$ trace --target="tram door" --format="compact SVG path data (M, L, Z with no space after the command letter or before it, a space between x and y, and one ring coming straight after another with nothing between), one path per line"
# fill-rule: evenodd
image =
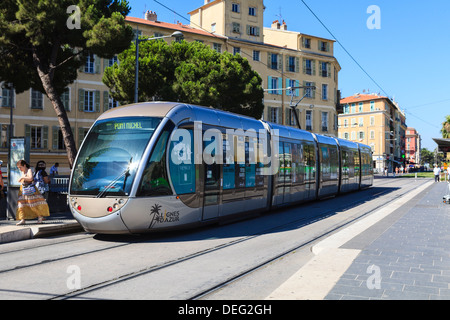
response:
M220 161L218 161L218 157L222 157L222 155L218 148L222 148L222 144L218 140L218 136L213 136L210 141L204 141L203 146L204 154L203 152L204 175L204 190L203 215L202 219L205 220L213 219L219 217L219 208L221 192L221 184Z

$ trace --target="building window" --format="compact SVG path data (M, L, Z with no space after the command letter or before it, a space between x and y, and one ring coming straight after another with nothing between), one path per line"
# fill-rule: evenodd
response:
M359 113L363 112L363 103L359 103L358 106L358 112L361 112Z
M236 33L240 34L240 24L235 22L233 22L232 25L232 32L235 33Z
M317 42L319 43L319 50L323 52L329 52L330 50L330 44L328 42L322 41Z
M232 12L239 13L240 13L240 4L236 3L232 3Z
M260 51L254 50L253 51L253 61L260 61Z
M313 60L309 59L303 59L303 73L309 75L315 75L315 64Z
M331 71L330 73L331 64L326 62L320 62L319 67L320 65L320 75L323 77L331 77Z
M253 26L247 26L247 35L254 36L259 36L260 34L259 27Z
M286 68L288 72L298 72L299 70L299 58L291 56L288 56L286 59Z
M282 93L280 89L279 91L281 84L281 78L268 76L268 92L272 94L274 94L281 95Z
M310 110L306 110L305 114L305 118L306 130L313 130L312 112L311 110Z
M370 119L370 126L374 126L375 124L375 117L371 116Z
M328 112L322 112L321 117L321 122L322 132L328 132Z
M211 32L214 32L212 33L216 32L216 23L212 23L211 26Z
M70 111L70 88L66 88L66 89L61 95L61 99L63 104L66 111Z
M213 43L213 49L219 53L223 52L222 51L222 45L218 43Z
M370 111L375 111L375 103L376 102L372 101L370 103Z
M311 48L311 39L309 38L303 38L303 47L309 49Z
M359 127L363 127L364 125L364 118L361 117L357 120L359 120Z
M109 59L108 60L108 67L112 67L115 63L119 64L118 58L116 54L113 58ZM156 35L155 33L155 37L159 37ZM159 35L162 36L162 35L163 34Z
M15 91L14 89L10 90L8 87L7 89L5 84L3 84L2 89L2 101L1 106L4 107L11 107L11 104L14 108L15 107L14 104Z
M322 100L328 100L328 85L326 84L322 84Z
M372 130L370 132L370 139L375 139L375 132L376 131Z
M269 108L270 114L270 121L274 123L278 123L278 108L271 107Z
M315 91L311 88L309 87L314 87L315 85L315 83L311 82L304 82L304 86L307 88L304 88L304 94L306 98L315 98Z
M10 125L8 124L1 124L0 127L0 148L8 148L9 134ZM14 129L14 124L13 127Z
M270 68L276 70L278 69L278 54L269 53L270 61Z
M344 134L344 139L349 140L349 134L350 133L346 132Z
M359 140L363 140L364 138L364 134L365 136L364 131L359 131L358 134L358 138Z
M40 92L34 89L31 89L31 109L43 109L43 94Z
M84 70L84 72L89 73L95 73L95 59L94 54L91 53L87 56L85 65Z
M344 119L344 128L348 128L348 119Z
M85 91L84 94L84 110L82 111L89 112L94 112L95 110L95 92L93 91Z
M46 149L47 147L48 128L49 127L45 126L25 125L25 133L27 137L30 137L30 147L33 149Z
M249 7L249 15L252 16L256 16L256 8L254 7Z
M233 47L233 54L235 55L239 53L240 55L241 49L240 47Z

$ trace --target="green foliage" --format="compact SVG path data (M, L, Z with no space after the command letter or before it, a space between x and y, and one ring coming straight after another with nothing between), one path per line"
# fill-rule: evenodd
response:
M0 5L0 81L13 82L17 94L25 91L32 87L46 93L38 73L39 70L49 75L57 92L62 93L67 86L77 78L77 70L84 63L87 52L94 53L102 57L109 58L128 47L132 38L132 30L130 26L125 25L124 17L130 10L127 1L117 0L112 1L100 0L61 0L57 1L49 0L1 0ZM67 22L70 16L66 9L72 5L77 5L80 9L80 29L68 29Z
M446 139L450 139L450 115L447 115L444 122L442 124L442 128L440 132L441 132L443 138Z
M260 118L263 111L263 90L261 86L262 81L260 77L251 67L247 60L238 55L232 55L228 53L220 54L208 47L198 42L173 42L169 45L165 41L155 40L140 42L139 47L139 101L146 101L155 99L169 101L182 101L188 103L213 107L224 110ZM103 81L110 89L111 95L122 103L132 102L134 98L135 44L119 55L119 63L105 70Z

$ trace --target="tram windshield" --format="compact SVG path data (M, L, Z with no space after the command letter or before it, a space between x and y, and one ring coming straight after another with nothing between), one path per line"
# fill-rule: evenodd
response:
M111 196L124 196L129 195L136 172L139 163L151 137L159 123L161 122L161 118L142 117L124 117L98 121L90 131L86 137L73 170L70 193L80 195L89 195L98 197Z

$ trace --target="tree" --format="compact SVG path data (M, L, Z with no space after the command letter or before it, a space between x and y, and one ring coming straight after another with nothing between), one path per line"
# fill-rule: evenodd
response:
M420 152L421 152L421 164L423 165L427 163L429 164L433 164L434 160L434 153L426 148L422 148Z
M72 167L77 152L74 138L67 115L60 96L67 86L77 78L77 70L83 65L88 54L95 54L103 58L109 58L129 47L133 36L131 27L125 25L124 16L129 13L130 8L125 0L20 0L1 0L0 5L0 81L11 82L18 94L31 88L38 90L47 95L55 109L61 129L70 166Z
M234 55L227 52L221 54L200 42L172 42L170 45L160 39L141 42L139 46L139 101L157 100L176 101L214 107L220 109L250 116L260 118L264 109L263 98L262 80L257 72L253 71L248 61L238 54ZM102 81L109 87L112 97L123 103L128 103L134 101L135 44L119 55L119 63L106 69Z
M446 139L450 139L450 115L447 115L444 122L442 124L442 128L440 132L441 132L443 138Z

